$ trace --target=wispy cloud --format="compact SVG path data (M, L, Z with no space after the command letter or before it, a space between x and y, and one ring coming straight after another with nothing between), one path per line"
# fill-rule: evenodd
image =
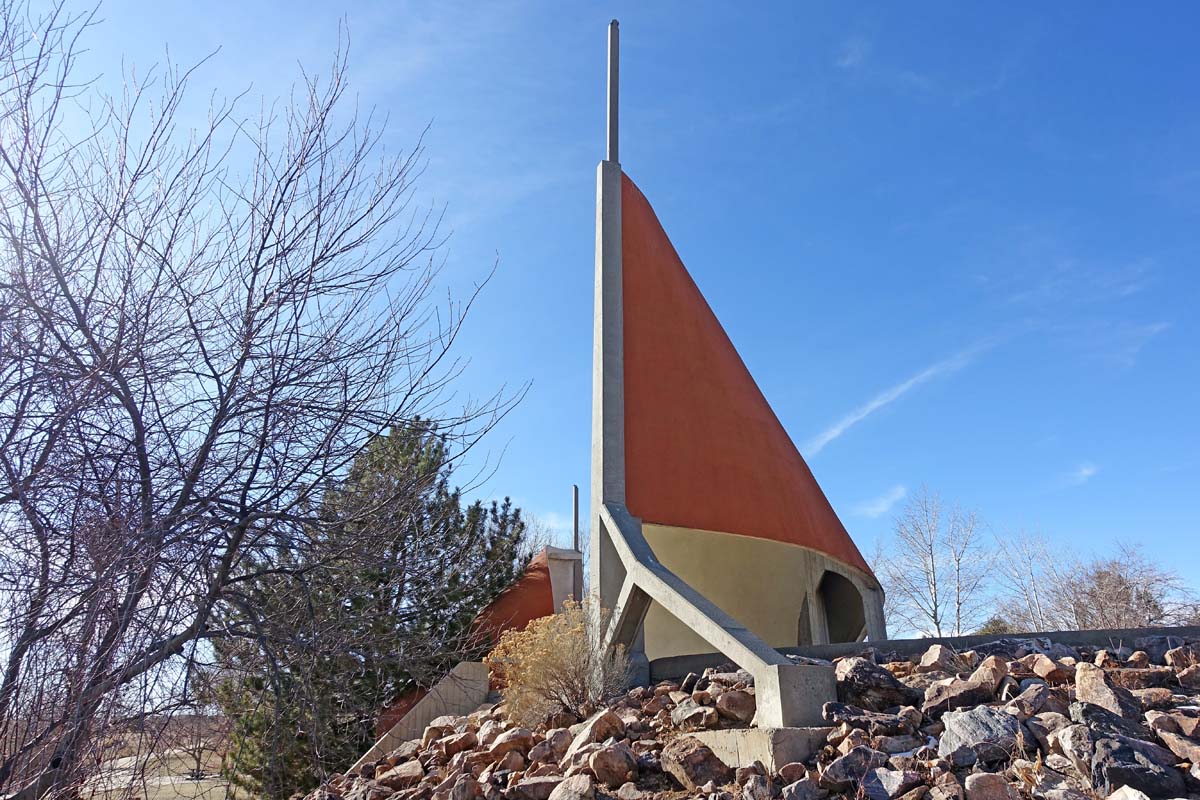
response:
M1074 486L1079 486L1085 484L1094 476L1098 473L1099 467L1093 463L1085 461L1081 463L1073 470L1066 475L1064 480L1067 485Z
M936 89L936 83L928 76L911 69L876 63L871 57L874 46L873 40L861 34L855 34L843 40L838 49L833 62L835 66L858 79L881 85L896 91L926 93Z
M954 373L970 364L983 350L990 346L990 342L975 346L925 368L909 378L889 388L849 413L812 439L805 448L806 457L815 456L829 444L843 435L848 430L874 413L896 401L917 387L938 377Z
M841 69L853 69L859 67L866 61L871 49L871 41L864 37L857 35L845 40L841 45L834 63Z
M901 500L907 495L907 487L898 484L877 497L864 502L853 509L854 515L870 518L877 518L887 513Z

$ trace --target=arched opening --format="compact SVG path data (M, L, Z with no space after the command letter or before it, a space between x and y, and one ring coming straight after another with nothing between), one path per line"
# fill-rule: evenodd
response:
M818 590L825 616L829 643L860 641L865 634L865 614L862 597L858 590L850 580L839 574L827 570L821 579Z

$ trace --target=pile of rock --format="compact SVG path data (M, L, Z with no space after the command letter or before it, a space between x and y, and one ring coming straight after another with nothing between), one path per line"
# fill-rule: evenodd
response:
M934 644L918 659L902 659L870 650L836 662L838 700L824 705L828 743L808 760L768 770L761 764L727 765L689 731L748 727L756 713L753 680L748 673L731 668L711 669L680 681L633 689L587 719L556 718L532 731L507 721L503 705L486 705L468 716L436 718L421 736L354 774L338 775L306 800L590 800L598 795L627 800L697 797L713 800L816 800L836 796L875 800L1076 800L1113 796L1120 800L1186 796L1200 791L1200 646L1160 636L1134 642L1134 649L1087 651L1030 639L999 640L965 653Z
M817 760L819 786L831 792L859 791L874 800L1007 800L1027 796L1043 800L1083 800L1090 797L1183 797L1200 791L1200 646L1166 636L1136 640L1131 649L1089 651L1031 639L1000 640L962 654L934 644L917 661L893 659L870 652L837 662L839 702L826 704L823 715L836 726Z

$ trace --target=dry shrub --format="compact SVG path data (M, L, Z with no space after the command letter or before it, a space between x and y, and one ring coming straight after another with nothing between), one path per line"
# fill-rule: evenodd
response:
M567 712L583 717L590 715L600 703L625 689L629 679L629 661L624 649L619 646L606 653L596 646L597 632L606 629L612 612L568 599L561 612L532 621L522 630L509 630L502 635L498 644L485 659L494 680L499 686L510 716L518 724L534 727L552 715Z

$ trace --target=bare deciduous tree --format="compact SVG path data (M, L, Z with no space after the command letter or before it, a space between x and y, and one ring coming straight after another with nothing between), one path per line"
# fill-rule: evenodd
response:
M369 437L417 415L434 422L449 446L462 453L504 412L512 398L453 405L446 388L461 370L450 351L472 301L438 305L432 294L438 270L438 215L417 206L412 189L422 163L421 145L397 155L383 152L377 123L347 106L344 48L324 76L306 74L292 97L244 120L233 102L216 102L198 130L185 129L181 109L192 74L169 65L154 81L128 81L120 97L105 97L76 74L76 53L94 18L16 0L0 0L0 570L0 789L25 800L76 782L102 733L149 708L172 709L186 662L215 638L254 635L255 608L238 608L247 622L240 630L219 626L218 608L240 602L237 589L272 568L270 554L285 540L291 550L320 546L319 494L344 471Z
M889 614L911 630L928 635L960 635L975 629L983 609L992 554L985 544L975 512L965 512L956 506L947 512L937 494L922 488L912 497L895 523L891 546L883 546L877 554L875 568L884 585Z
M1043 536L1022 534L999 541L999 548L1004 557L997 562L1004 595L1000 615L1015 629L1029 631L1112 629L1188 624L1196 617L1197 605L1194 595L1176 573L1150 561L1137 546L1119 544L1115 556L1084 559L1051 547Z

